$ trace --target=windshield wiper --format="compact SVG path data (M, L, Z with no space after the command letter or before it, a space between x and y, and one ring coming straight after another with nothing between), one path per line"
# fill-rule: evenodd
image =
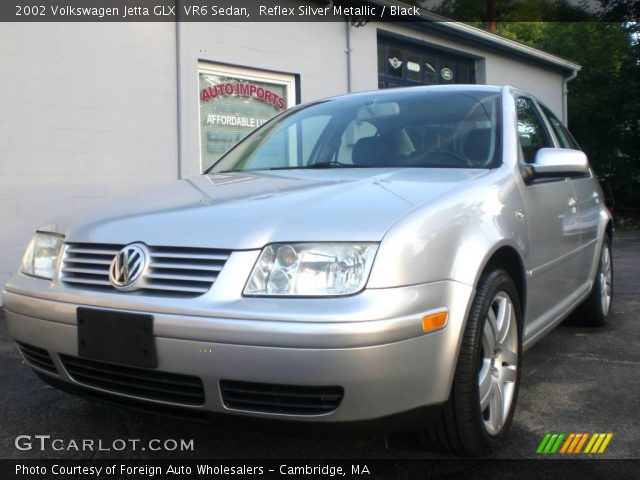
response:
M241 170L225 170L217 172L210 172L213 173L221 173L244 172L261 171L284 170L307 169L341 168L367 168L363 165L348 164L337 161L328 161L326 162L319 162L307 165L301 166L288 166L278 167L264 168Z
M319 162L308 165L302 168L312 169L333 168L362 168L365 166L352 164L343 163L339 161L328 161L326 162Z

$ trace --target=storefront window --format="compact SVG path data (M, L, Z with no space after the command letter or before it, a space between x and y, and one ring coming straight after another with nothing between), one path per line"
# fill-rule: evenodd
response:
M428 47L409 41L403 41L397 38L386 35L378 35L378 80L379 88L390 88L402 86L444 84L475 83L475 60L450 53L446 51Z
M291 75L264 73L231 67L201 64L199 70L201 166L203 171L220 158L227 150L253 130L294 103L295 78Z

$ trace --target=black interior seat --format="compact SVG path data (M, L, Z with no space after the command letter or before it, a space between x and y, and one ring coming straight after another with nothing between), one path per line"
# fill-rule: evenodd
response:
M475 166L485 166L489 160L490 149L492 142L492 128L481 128L469 132L465 140L463 153L470 165Z
M354 165L376 167L389 166L393 165L394 154L391 145L382 136L373 136L371 137L365 137L360 139L354 144L352 152L352 161Z

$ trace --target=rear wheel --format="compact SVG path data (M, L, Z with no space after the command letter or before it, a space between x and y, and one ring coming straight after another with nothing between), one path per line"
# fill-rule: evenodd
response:
M485 455L496 449L505 437L511 424L516 402L520 376L522 335L520 305L515 286L510 276L504 270L496 269L484 275L480 282L467 320L450 398L440 415L429 424L421 436L431 448L462 455L478 456Z
M581 325L594 327L603 326L607 323L612 304L613 296L613 266L611 244L611 240L608 234L604 239L599 261L598 269L590 295L572 316L573 322Z

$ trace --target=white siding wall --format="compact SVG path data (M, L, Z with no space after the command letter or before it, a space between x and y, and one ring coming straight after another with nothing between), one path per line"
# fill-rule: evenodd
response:
M116 23L106 24L56 23L19 24L2 23L0 27L0 176L0 289L10 274L17 269L22 252L34 230L61 212L82 204L127 190L137 185L177 177L175 28L173 24Z
M517 63L507 58L494 55L486 58L486 84L509 84L527 90L537 97L549 107L559 118L563 118L563 103L562 86L563 78L562 74L552 70L539 68L531 64L521 62Z

